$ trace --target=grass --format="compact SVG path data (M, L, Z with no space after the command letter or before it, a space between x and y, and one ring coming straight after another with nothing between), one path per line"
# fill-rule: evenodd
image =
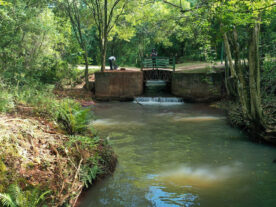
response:
M0 81L0 193L4 194L7 193L10 185L17 184L22 188L22 192L28 192L28 189L33 187L39 189L39 192L46 192L51 191L46 202L51 206L61 206L68 203L72 207L84 187L92 183L96 177L110 173L115 166L116 160L112 150L106 141L94 135L89 122L89 118L92 112L87 109L83 109L79 103L69 98L63 98L59 99L53 92L54 86L32 82L32 85L8 85Z

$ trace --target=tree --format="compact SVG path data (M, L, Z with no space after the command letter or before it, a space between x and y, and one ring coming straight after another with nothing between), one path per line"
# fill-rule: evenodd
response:
M3 6L0 6L0 31L1 35L0 42L0 71L5 78L12 82L19 84L28 82L27 79L33 78L52 82L53 83L59 80L56 79L57 70L60 74L62 70L68 70L67 63L63 59L62 54L65 50L61 46L66 42L62 35L55 35L59 32L57 28L59 26L51 9L49 9L47 1L16 1L6 0L7 4Z
M106 55L108 39L108 38L112 30L118 22L119 18L122 16L127 4L129 0L86 0L87 5L89 6L92 12L94 20L95 23L98 31L99 39L99 46L101 54L101 71L105 71Z
M244 118L250 121L255 129L262 129L267 127L263 116L262 107L260 86L261 82L260 73L260 56L259 51L260 27L264 22L261 18L265 12L269 12L270 8L274 5L273 1L264 1L262 0L254 2L248 1L237 1L231 0L231 1L213 4L213 8L216 13L218 19L221 23L221 27L224 39L224 43L232 77L234 77L238 91L238 95L242 108ZM238 34L244 27L247 30L244 37L247 42L246 47L243 48L243 52L248 54L246 60L242 66L241 50L240 45L242 44ZM232 39L231 43L233 50L230 49L230 39ZM248 72L248 78L245 76ZM233 62L232 56L234 56L234 60Z
M0 6L3 5L7 4L6 3L5 1L1 0L0 1Z
M89 87L88 70L89 70L88 51L88 45L85 30L87 30L88 26L89 25L84 25L84 19L87 14L87 8L83 1L81 0L61 0L63 1L59 2L61 4L61 8L63 8L67 15L70 20L74 35L80 47L83 51L82 52L85 63L85 77L86 89L90 88Z
M229 68L229 73L226 69L226 87L233 96L237 95L241 107L244 120L249 120L251 127L257 130L264 130L267 126L263 114L261 96L261 84L260 71L261 65L259 49L260 33L260 28L268 21L270 21L271 15L267 15L276 4L274 0L261 0L253 1L247 0L243 1L233 0L213 0L209 1L201 0L196 1L196 4L190 9L184 9L180 1L162 1L178 9L180 13L185 14L185 18L189 15L195 15L198 19L205 18L213 24L220 25L220 30L217 31L213 31L221 36L224 43L227 60L227 64ZM209 14L203 17L202 13Z

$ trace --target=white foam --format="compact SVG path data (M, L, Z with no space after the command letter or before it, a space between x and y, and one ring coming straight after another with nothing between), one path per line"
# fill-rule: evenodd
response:
M182 98L174 97L137 97L136 99L135 97L134 103L138 103L144 105L177 105L184 104Z

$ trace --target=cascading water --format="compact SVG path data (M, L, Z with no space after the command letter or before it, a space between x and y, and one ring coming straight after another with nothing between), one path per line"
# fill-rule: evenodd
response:
M170 97L171 95L169 92L169 86L168 82L160 80L150 80L145 83L145 92L143 97L137 97L134 99L134 103L136 103L144 105L144 104L151 105L161 104L164 105L173 105L182 104L184 103L182 98L174 97Z
M182 99L183 98L173 97L138 97L134 99L135 104L136 103L143 104L182 104L184 103Z

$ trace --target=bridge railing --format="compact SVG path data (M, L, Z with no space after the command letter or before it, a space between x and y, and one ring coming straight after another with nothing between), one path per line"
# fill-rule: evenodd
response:
M175 57L170 58L166 57L155 57L153 58L147 58L143 59L142 63L141 64L141 70L146 69L173 69L171 70L175 71Z

